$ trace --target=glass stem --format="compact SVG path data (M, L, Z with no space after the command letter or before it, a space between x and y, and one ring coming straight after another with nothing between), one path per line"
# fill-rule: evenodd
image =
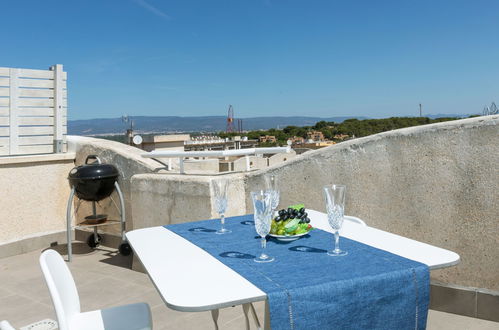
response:
M337 252L341 251L340 250L339 247L339 232L337 229L334 234L335 243L335 247L334 251Z
M267 238L263 237L261 239L262 252L261 253L261 258L266 258L265 250L266 246L266 239Z
M224 214L222 212L220 220L221 222L221 230L222 232L226 229L224 227L225 219Z

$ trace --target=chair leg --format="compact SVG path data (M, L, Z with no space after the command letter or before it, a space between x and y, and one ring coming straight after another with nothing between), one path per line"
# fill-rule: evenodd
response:
M218 322L219 313L219 309L214 309L210 311L212 312L211 313L213 321L215 326L215 330L217 330L219 329Z

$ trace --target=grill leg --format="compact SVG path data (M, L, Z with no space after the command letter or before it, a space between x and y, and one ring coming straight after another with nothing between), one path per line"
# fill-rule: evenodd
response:
M125 224L126 220L125 213L125 206L124 197L119 185L118 182L115 182L115 186L120 202L120 212L121 228L121 232L122 242L126 242L125 233L126 228Z
M67 244L68 258L68 262L72 262L72 242L71 221L71 213L74 196L75 192L75 188L73 187L72 187L68 201L67 206L67 211L66 215L67 219Z

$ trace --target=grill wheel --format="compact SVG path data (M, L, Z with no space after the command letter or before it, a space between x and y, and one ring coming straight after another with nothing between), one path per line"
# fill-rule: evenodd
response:
M95 240L95 234L92 234L88 237L87 242L88 246L92 248L93 249L99 246L101 241L102 241L102 238L100 234L97 234L97 240Z

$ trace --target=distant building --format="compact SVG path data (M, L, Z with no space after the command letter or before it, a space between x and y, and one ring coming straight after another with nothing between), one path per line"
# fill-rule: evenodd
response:
M192 151L215 150L221 150L238 149L253 148L257 146L258 142L257 140L251 140L246 136L235 136L231 139L228 138L224 139L217 136L199 136L193 138L185 143L185 151Z
M342 141L349 138L349 135L345 134L335 134L333 138L337 140L342 140Z
M145 136L143 137L143 141L140 147L146 151L160 150L167 151L183 151L185 142L190 140L190 134L175 134L173 135L167 135Z
M260 136L259 138L259 142L262 143L275 143L277 141L275 136L266 135L264 136Z
M317 149L330 146L336 144L334 141L308 141L308 142L301 145L302 149L303 148Z
M325 139L323 133L320 131L310 131L308 132L307 133L307 138L308 140L317 141L325 141Z
M299 145L305 143L305 139L302 137L296 136L294 136L290 138L289 137L288 142L291 142L291 145Z

